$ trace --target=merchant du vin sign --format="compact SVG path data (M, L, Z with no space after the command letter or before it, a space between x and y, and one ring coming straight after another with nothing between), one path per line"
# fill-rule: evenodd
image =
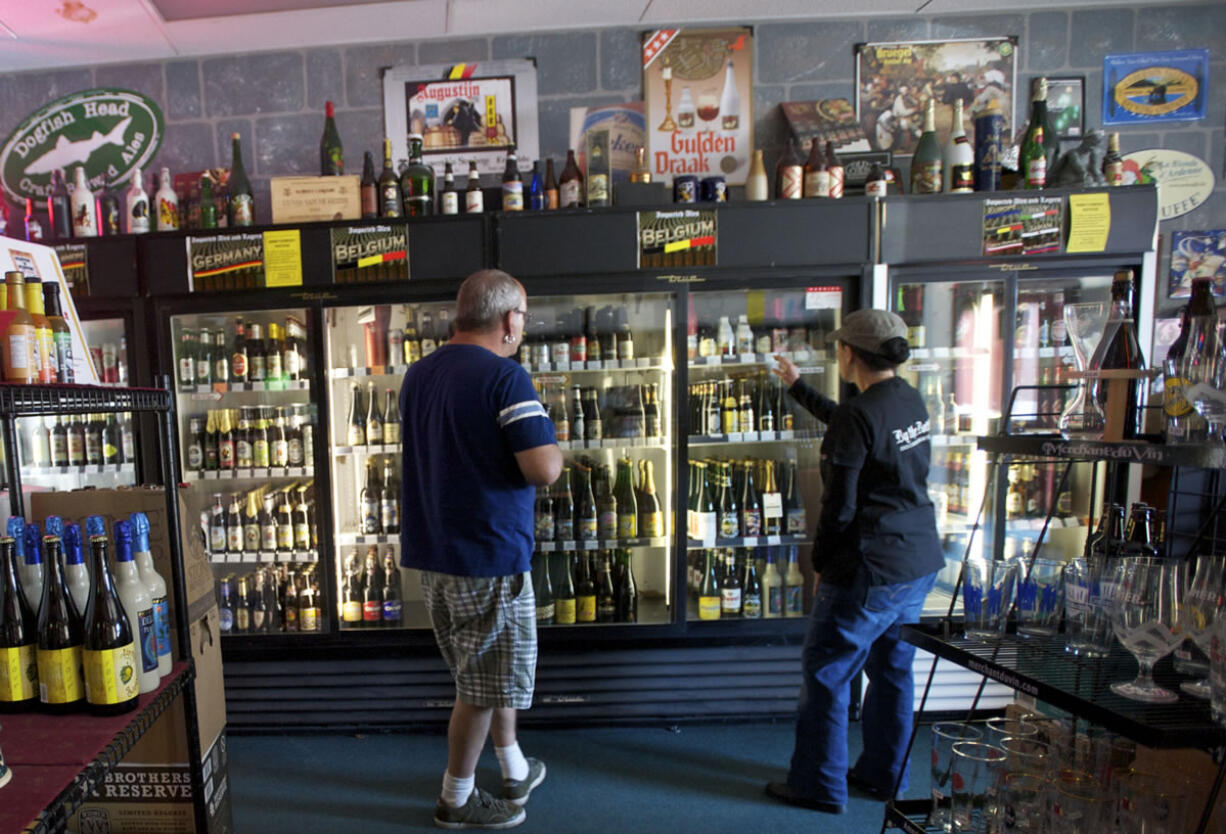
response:
M83 166L91 189L96 190L104 184L118 184L128 180L134 166L145 168L157 152L163 135L163 116L156 103L137 93L119 89L91 89L66 96L50 103L26 118L9 136L0 150L0 177L7 197L22 205L27 197L40 202L50 193L53 171L64 168L67 181L72 182L74 167Z

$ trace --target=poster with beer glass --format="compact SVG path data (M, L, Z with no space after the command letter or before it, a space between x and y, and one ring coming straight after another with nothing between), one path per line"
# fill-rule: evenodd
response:
M647 162L654 175L669 183L674 176L723 177L726 184L744 184L752 155L753 130L752 95L752 30L746 27L712 30L663 29L645 33L642 47L643 85L646 104Z
M950 134L954 103L962 99L964 128L971 135L974 118L994 105L1004 116L1003 136L1012 136L1017 47L1014 36L962 40L877 43L859 44L856 48L856 114L874 150L889 150L896 156L913 154L923 129L924 110L928 101L935 100L935 123L939 145L944 148Z

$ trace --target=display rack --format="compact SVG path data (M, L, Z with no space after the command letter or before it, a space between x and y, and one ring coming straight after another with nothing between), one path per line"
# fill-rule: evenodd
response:
M1200 834L1206 833L1226 776L1226 728L1212 720L1208 703L1181 695L1177 703L1164 705L1139 703L1111 693L1110 683L1128 680L1134 674L1136 661L1116 644L1106 659L1079 658L1065 652L1063 636L1027 638L1009 634L992 643L965 638L960 625L949 615L937 624L903 626L902 636L908 643L1013 689L1152 748L1196 748L1213 752L1219 765L1195 831ZM1176 467L1222 468L1226 463L1222 448L1203 445L1175 446L1146 442L1066 441L1058 436L1026 435L980 436L977 447L991 454L994 467L1011 459L1053 459L1072 462L1140 463ZM924 822L930 802L924 800L888 801L882 828L898 828L913 832L928 832ZM1155 672L1155 680L1177 690L1179 677L1165 661ZM931 686L931 673L918 709L922 710Z
M123 388L81 385L21 385L0 382L0 417L11 515L24 516L16 427L17 418L114 412L136 412L157 414L161 473L167 504L167 534L173 550L171 560L175 623L181 659L155 692L140 697L137 711L106 720L87 715L60 717L32 714L5 717L5 757L15 773L7 793L26 793L14 785L21 777L22 765L45 769L35 783L44 791L35 814L19 823L25 825L37 816L33 831L62 831L66 821L176 697L183 697L195 831L207 831L207 812L195 687L191 684L195 677L184 565L178 549L181 542L177 484L174 467L177 458L176 423L170 377L164 377L161 388ZM22 808L31 801L27 793ZM61 768L75 768L75 775ZM63 776L71 777L65 788ZM19 739L29 739L28 746Z

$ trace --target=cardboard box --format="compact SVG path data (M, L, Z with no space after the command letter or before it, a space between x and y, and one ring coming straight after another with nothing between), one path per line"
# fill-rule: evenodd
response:
M361 215L360 186L360 177L356 175L339 176L299 177L273 177L270 184L272 220L274 224L359 219Z

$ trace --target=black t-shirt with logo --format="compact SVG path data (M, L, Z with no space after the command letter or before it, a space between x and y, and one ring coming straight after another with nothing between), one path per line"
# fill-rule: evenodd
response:
M872 585L901 583L939 571L944 563L932 502L926 492L930 459L930 419L919 393L902 378L892 377L877 383L840 405L799 380L790 389L791 396L829 426L821 447L823 501L813 554L813 565L824 581L849 586L862 565Z

